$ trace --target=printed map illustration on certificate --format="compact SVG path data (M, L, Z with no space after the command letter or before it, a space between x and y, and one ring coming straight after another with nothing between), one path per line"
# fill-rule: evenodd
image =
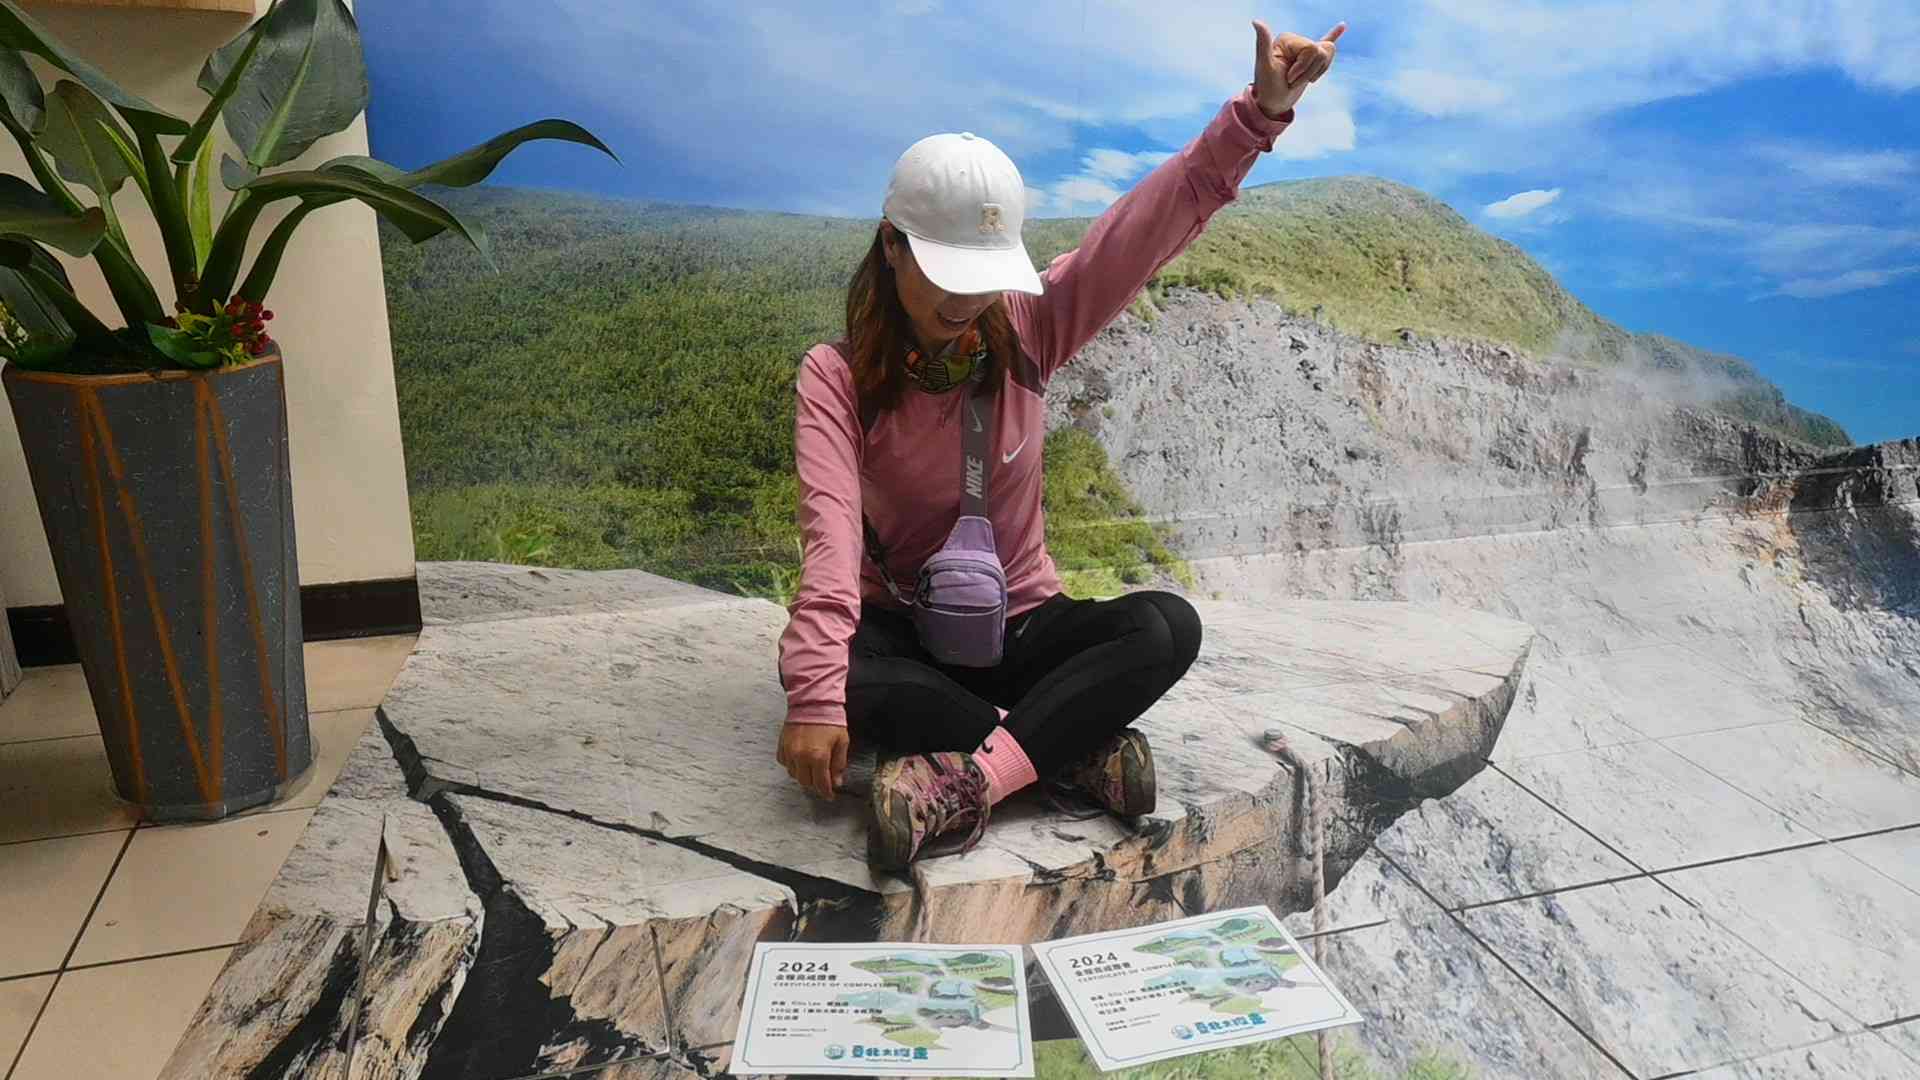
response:
M859 945L815 945L765 943L757 944L729 1072L742 1075L798 1073L830 1075L1033 1077L1034 1070L1023 951L1016 947L901 944Z
M1036 956L1097 1067L1109 1071L1178 1056L1362 1022L1359 1014L1265 907L1252 907L1117 932L1090 935L1035 944Z

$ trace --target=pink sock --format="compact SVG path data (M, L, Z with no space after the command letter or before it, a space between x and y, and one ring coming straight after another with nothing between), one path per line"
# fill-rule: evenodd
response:
M1037 780L1035 769L1022 748L1004 727L996 727L972 756L987 778L989 804L997 804L1005 798Z

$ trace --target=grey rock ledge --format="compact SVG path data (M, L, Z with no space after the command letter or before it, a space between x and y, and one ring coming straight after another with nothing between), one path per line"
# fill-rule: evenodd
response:
M351 1077L501 1080L591 1068L614 1080L722 1074L753 944L762 940L911 940L1020 944L1257 902L1294 914L1312 906L1303 785L1268 749L1276 729L1311 770L1327 807L1329 890L1387 826L1422 800L1447 795L1481 769L1510 708L1534 635L1526 624L1458 607L1404 602L1287 601L1261 606L1200 602L1207 637L1195 668L1140 721L1155 746L1161 807L1142 820L1072 819L1021 798L999 807L984 843L970 854L927 861L912 881L874 875L864 860L864 813L849 801L825 805L801 793L772 759L783 702L772 668L785 613L774 604L711 593L641 573L536 570L487 564L422 564L428 625L375 720L284 865L162 1074L165 1080L343 1075L354 1000L362 1002ZM389 852L364 972L360 956L381 839Z

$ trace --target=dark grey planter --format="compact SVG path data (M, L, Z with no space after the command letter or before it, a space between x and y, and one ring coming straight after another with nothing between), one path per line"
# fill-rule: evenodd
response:
M274 354L252 363L213 371L81 376L29 371L10 364L0 371L13 410L69 618L119 794L154 819L216 818L281 797L311 766L282 363Z

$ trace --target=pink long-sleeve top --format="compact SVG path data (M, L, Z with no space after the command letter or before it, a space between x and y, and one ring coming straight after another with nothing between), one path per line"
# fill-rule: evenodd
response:
M779 649L780 676L788 698L787 722L844 725L849 643L859 622L862 600L896 606L864 551L862 511L880 536L895 581L912 583L921 564L939 549L960 512L960 417L967 391L905 394L897 408L882 411L864 434L851 369L837 344L820 344L807 353L798 372L795 441L803 551L802 576ZM1053 260L1044 273L1043 295L1006 294L1008 311L1022 348L995 403L989 512L1009 586L1009 616L1029 611L1061 590L1060 578L1044 543L1041 457L1045 431L1044 391L1053 374L1128 305L1156 272L1188 246L1215 212L1236 198L1240 183L1294 116L1271 120L1258 107L1249 87L1225 104L1200 136L1154 170L1096 220L1077 249Z

